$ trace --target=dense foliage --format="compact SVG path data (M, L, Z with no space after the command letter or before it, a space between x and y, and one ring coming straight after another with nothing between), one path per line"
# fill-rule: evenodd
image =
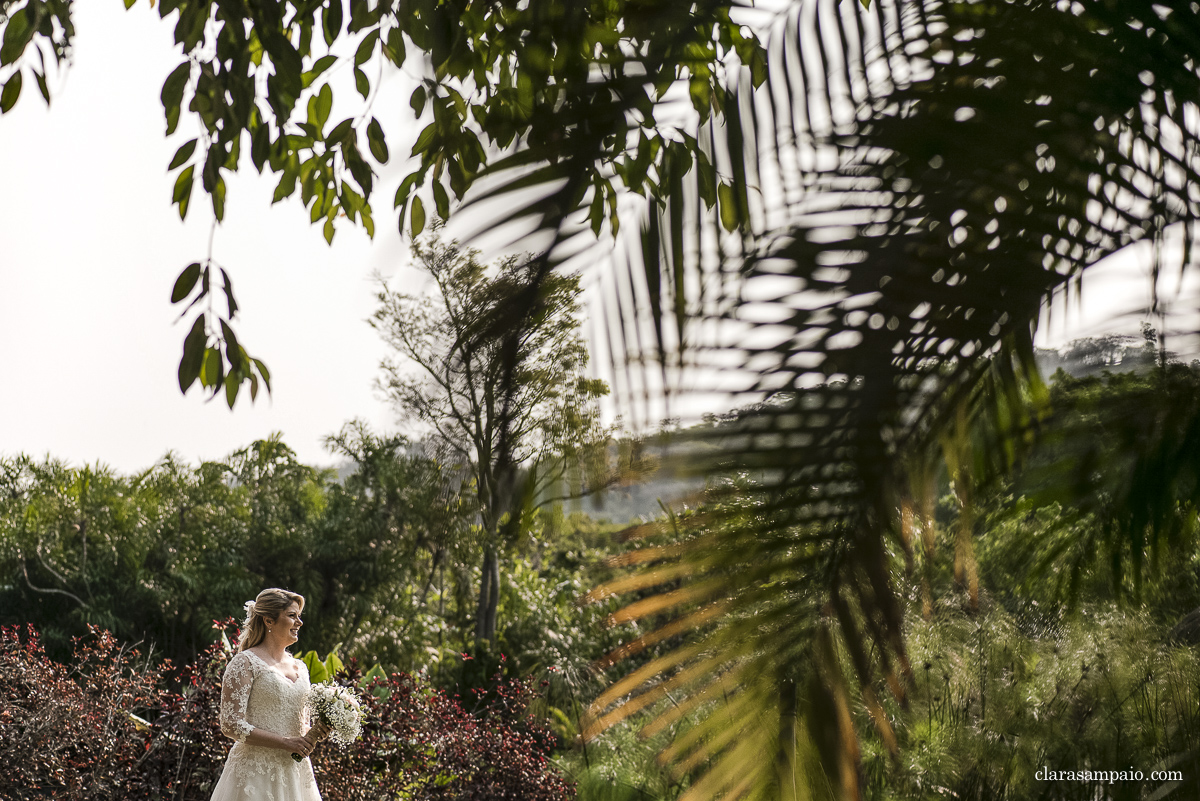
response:
M227 638L214 644L178 672L183 688L174 691L165 682L171 667L157 668L134 651L119 647L112 635L94 630L77 645L74 657L65 665L47 660L34 628L0 630L0 759L7 768L0 776L0 797L15 799L50 797L64 801L171 798L181 801L207 800L220 773L228 741L219 732L220 679L230 654ZM383 796L456 801L522 798L534 801L564 801L575 796L573 789L546 761L555 738L525 714L536 695L529 681L496 679L464 702L428 686L422 678L407 674L375 675L365 679L352 664L334 680L362 685L365 713L363 736L344 752L323 745L312 758L320 786L327 797L365 801Z
M1164 361L1151 331L1144 347L1112 350L1105 341L1081 341L1064 350L1080 378L1059 370L1053 378L1038 438L1017 471L1000 475L963 469L954 476L973 485L969 493L955 487L947 470L932 483L937 501L927 519L917 521L941 547L916 548L900 586L906 587L906 634L915 673L906 697L910 709L890 706L901 756L892 759L882 739L869 737L862 757L869 798L926 798L931 792L978 799L1184 798L1197 793L1200 739L1200 668L1194 633L1179 625L1200 602L1200 563L1196 548L1200 366ZM964 526L969 534L971 571L977 573L977 594L955 574L955 560L938 556L956 552ZM1143 778L1045 780L1044 770L1142 772ZM1177 772L1151 779L1154 771Z
M53 460L38 462L26 457L0 458L0 625L34 623L54 658L68 659L71 639L97 624L125 643L142 642L155 658L187 663L212 641L211 620L225 618L265 586L287 586L307 598L301 646L355 657L393 669L415 671L425 668L444 686L483 678L496 665L463 664L458 654L472 650L481 547L472 515L470 487L436 461L420 455L401 437L376 435L354 423L330 440L336 454L353 461L344 477L300 464L280 439L262 440L222 461L190 466L171 456L138 475L120 475L100 466L71 467ZM510 669L519 673L561 662L565 650L585 664L613 635L583 636L582 631L598 631L604 609L580 609L575 603L590 581L579 569L599 558L588 551L618 549L611 527L550 508L531 515L532 529L510 550L517 562L498 594L502 621L494 654L508 653Z
M900 759L892 759L879 741L869 740L864 750L865 796L877 799L927 799L934 794L963 799L1107 799L1194 798L1200 786L1200 656L1195 649L1166 643L1167 630L1143 610L1120 609L1108 603L1089 604L1075 617L1061 617L1051 608L1015 616L987 600L980 614L969 613L959 597L939 601L929 622L915 616L907 631L917 674L908 712L895 711L902 748ZM1104 777L1047 780L1046 771L1104 771ZM1124 774L1109 780L1108 771Z

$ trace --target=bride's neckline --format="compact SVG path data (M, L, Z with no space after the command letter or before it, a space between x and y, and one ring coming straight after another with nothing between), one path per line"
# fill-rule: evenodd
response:
M247 650L243 652L251 655L261 663L266 668L286 681L291 685L295 685L301 676L301 672L297 669L297 674L294 679L289 677L275 666L268 663L258 654L251 650ZM296 658L287 653L287 657Z

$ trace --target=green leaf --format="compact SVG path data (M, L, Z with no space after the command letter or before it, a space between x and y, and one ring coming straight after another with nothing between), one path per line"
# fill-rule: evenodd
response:
M596 184L594 188L594 195L589 210L589 216L591 223L591 227L595 235L599 236L603 226L604 218L604 195L600 185Z
M241 379L237 377L233 372L225 377L224 384L227 404L230 409L234 408L236 398L241 386Z
M365 686L377 678L386 678L386 673L378 664L374 664L359 680L359 686Z
M186 393L189 388L199 375L207 341L204 316L200 314L195 321L191 330L184 341L183 351L178 370L179 385L182 393Z
M0 48L0 66L11 64L20 58L35 33L35 29L30 18L34 12L34 8L28 7L14 13L8 18ZM6 10L11 4L5 3Z
M300 658L305 664L308 670L310 683L315 684L327 681L330 677L326 668L319 658L315 651L309 651Z
M362 97L365 99L370 95L370 83L365 73L360 69L356 67L354 73L356 88Z
M413 199L410 221L411 221L411 236L415 239L421 232L425 225L425 213L421 198L418 196Z
M362 189L364 197L369 197L373 187L373 172L369 166L362 157L352 140L347 140L343 145L343 155L346 163L353 177Z
M749 63L752 79L752 84L754 88L760 87L766 80L768 76L767 65L762 50L756 47L753 51ZM869 4L870 0L862 0Z
M334 225L333 218L328 218L325 223L323 229L323 233L328 245L331 245L335 234L336 233Z
M367 128L367 137L370 150L375 159L381 163L386 163L389 158L389 152L382 127L373 116Z
M422 113L427 100L427 94L424 85L418 85L411 95L410 104L415 114L418 118Z
M208 192L213 192L220 177L220 168L225 159L223 149L218 141L209 147L201 172L203 188Z
M8 80L0 94L0 113L6 113L12 109L19 97L22 86L22 74L19 70Z
M223 178L218 178L216 183L213 188L211 195L212 203L215 217L217 221L222 221L224 213L226 190L226 185Z
M297 174L296 170L290 167L285 167L282 175L273 195L273 204L278 202L292 194L295 189Z
M167 135L173 133L178 124L180 109L185 88L189 78L191 65L188 60L179 65L172 71L164 82L160 97L167 119Z
M387 38L385 52L387 56L396 67L403 67L406 51L403 34L400 28L396 27L390 30Z
M327 82L320 90L316 97L316 116L315 123L319 131L323 130L331 112L333 99L333 94L330 86Z
M701 115L702 120L707 119L710 109L712 91L712 87L706 79L694 77L689 81L689 92L693 106Z
M261 376L269 394L271 392L270 379L270 373L265 364L260 359L253 359L253 364Z
M261 66L262 62L263 48L261 40L255 30L251 29L246 46L246 50L250 57L251 62L256 66Z
M728 232L737 229L739 218L736 201L733 189L729 184L723 182L718 185L717 190L721 222Z
M327 143L336 143L341 141L346 138L347 134L352 128L353 122L353 118L347 118L335 126L326 138Z
M449 209L449 201L446 191L441 182L434 180L432 189L435 202L435 206L438 216L444 220L449 218L450 214Z
M194 138L180 147L177 151L169 165L168 170L174 170L191 158L196 148L198 140Z
M253 133L251 147L251 159L258 172L261 174L264 167L270 156L270 133L269 126L264 122L259 124L258 128Z
M302 74L301 79L302 87L307 88L323 73L333 65L337 61L337 57L332 55L328 55L319 59L314 63L312 68Z
M412 189L423 176L421 172L413 172L404 178L397 190L394 200L394 209L398 209L405 204Z
M194 165L190 165L183 170L178 177L173 190L172 202L178 205L181 219L185 219L192 191L194 169Z
M711 209L717 200L717 180L714 170L706 157L702 153L698 153L697 164L698 192L707 209Z
M412 155L417 155L429 149L430 147L438 137L437 124L432 122L422 130L413 146Z
M378 27L367 34L357 48L354 60L356 67L366 63L371 57L375 44L380 40L380 33Z
M226 296L228 311L228 318L232 320L235 316L239 307L235 299L233 292L231 279L225 269L221 267L221 271L223 282L223 291Z
M172 291L171 300L172 303L178 303L185 299L192 291L201 274L201 265L198 263L192 263L185 268L178 277Z
M51 101L50 94L46 80L46 78L44 74L35 70L34 73L39 90L44 99L45 103L49 106Z
M202 386L216 388L221 384L223 375L223 358L219 349L212 347L208 347L204 349L200 375Z
M322 32L327 45L332 45L341 33L343 17L342 0L333 0L322 8Z

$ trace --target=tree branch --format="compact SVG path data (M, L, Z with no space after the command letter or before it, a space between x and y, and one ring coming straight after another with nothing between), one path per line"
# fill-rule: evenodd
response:
M28 575L26 561L22 559L22 570L25 581L28 587L35 592L46 594L58 594L66 596L77 602L82 607L86 609L91 609L90 605L77 596L67 591L54 588L40 588L33 585Z

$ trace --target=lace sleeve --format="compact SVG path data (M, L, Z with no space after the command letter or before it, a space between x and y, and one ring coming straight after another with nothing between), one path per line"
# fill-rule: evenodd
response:
M302 708L301 715L302 731L306 733L312 728L313 724L308 692L306 695ZM308 683L308 674L307 665L301 660L297 660L299 664L299 668L301 675L297 680L303 679Z
M239 653L232 658L227 666L223 677L220 713L220 727L223 734L239 743L244 742L246 738L255 727L246 720L249 697L254 678L254 672L252 662L246 654Z

